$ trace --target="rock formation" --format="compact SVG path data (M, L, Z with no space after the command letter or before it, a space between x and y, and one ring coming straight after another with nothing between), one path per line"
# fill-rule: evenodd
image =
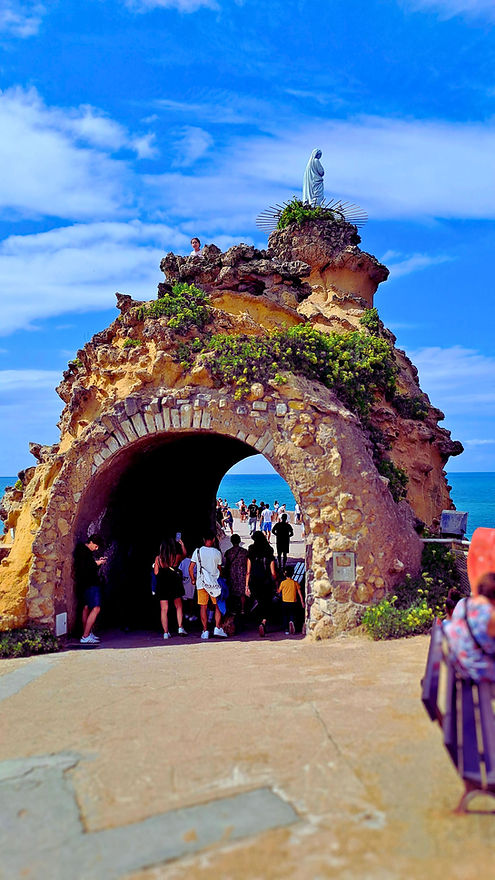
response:
M9 628L29 621L53 626L67 612L69 629L76 616L72 563L74 544L98 528L109 546L109 581L122 587L118 602L129 602L139 616L147 600L150 561L164 532L186 525L193 543L213 515L217 486L225 471L243 457L261 451L288 483L303 510L307 545L307 632L315 638L327 637L358 624L365 606L380 599L409 573L418 572L422 545L415 529L418 520L431 526L444 508L452 507L443 468L449 456L463 450L438 423L443 417L418 386L417 371L372 311L373 295L389 273L374 257L359 250L357 229L350 224L318 220L272 233L266 251L242 244L222 253L213 244L204 248L202 257L166 256L160 264L166 278L158 287L158 300L142 303L117 293L119 317L80 350L65 372L58 391L65 404L60 421L60 442L50 448L30 444L37 465L19 473L19 483L6 493L1 512L7 530L0 545L0 627ZM324 334L374 333L388 345L396 374L394 395L377 390L366 421L322 382L287 370L281 376L260 372L247 388L218 375L223 339L266 339L272 333L309 325ZM167 311L177 282L194 285L206 295L174 322ZM405 498L391 493L395 465L408 476ZM350 580L339 574L342 556L356 564ZM207 344L216 333L217 348ZM381 454L389 461L384 471Z

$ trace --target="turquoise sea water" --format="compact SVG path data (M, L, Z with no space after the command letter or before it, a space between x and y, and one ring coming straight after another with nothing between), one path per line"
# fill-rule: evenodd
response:
M471 536L476 527L495 527L495 473L452 473L447 476L452 487L452 497L457 509L469 512L467 537ZM222 498L226 498L230 507L243 497L247 504L255 497L258 502L263 501L273 504L274 500L286 504L288 509L294 509L294 498L288 486L282 478L275 474L246 474L226 475L220 484L218 495ZM12 477L0 477L0 497L7 485L13 485L17 478Z

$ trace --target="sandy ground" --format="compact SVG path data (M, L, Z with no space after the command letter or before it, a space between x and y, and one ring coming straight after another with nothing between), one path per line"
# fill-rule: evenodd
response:
M0 671L0 853L0 878L14 878L167 878L207 880L257 878L342 878L346 880L398 880L423 877L462 880L493 876L494 815L455 816L452 811L462 788L442 746L440 732L428 719L420 701L420 684L428 643L427 637L376 644L357 634L320 644L278 635L267 639L158 642L140 647L128 647L118 638L100 648L73 650L47 657L2 661Z

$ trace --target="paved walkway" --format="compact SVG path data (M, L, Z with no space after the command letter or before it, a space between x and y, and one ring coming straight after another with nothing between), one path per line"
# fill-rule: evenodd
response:
M418 697L427 646L427 637L378 644L356 635L318 644L296 639L185 643L177 639L147 647L125 648L117 640L110 646L0 663L0 879L85 880L175 878L182 880L249 880L271 878L362 880L403 880L413 878L464 880L493 876L494 816L457 817L451 813L462 787L441 745L439 730L429 722Z

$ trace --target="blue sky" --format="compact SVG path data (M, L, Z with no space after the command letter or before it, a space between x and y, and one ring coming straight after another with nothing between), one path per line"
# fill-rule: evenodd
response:
M326 195L356 202L370 214L361 246L386 262L392 275L375 296L380 315L419 368L422 386L446 415L445 424L465 445L465 454L448 465L452 471L495 470L495 372L492 256L495 242L495 7L492 0L343 0L318 4L297 0L103 0L34 2L0 0L0 415L0 474L9 475L32 463L28 440L51 444L57 440L56 422L63 404L53 391L67 362L88 339L115 317L115 290L146 300L155 296L161 255L170 250L187 253L191 234L226 247L241 240L264 246L266 241L253 222L262 208L300 192L303 170L312 148L322 148Z

